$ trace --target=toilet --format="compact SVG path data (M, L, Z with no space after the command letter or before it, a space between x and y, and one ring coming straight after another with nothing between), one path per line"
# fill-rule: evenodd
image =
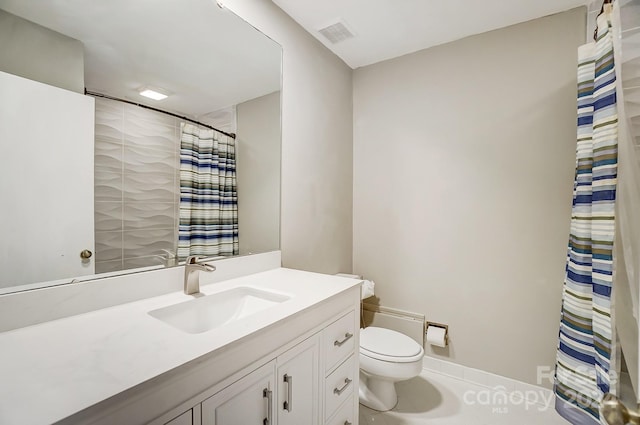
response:
M368 327L360 330L360 348L359 352L360 368L360 381L359 398L362 405L378 411L386 411L392 409L397 403L397 395L394 383L418 376L422 369L422 361L424 353L423 347L411 338L401 333L388 329L376 327Z

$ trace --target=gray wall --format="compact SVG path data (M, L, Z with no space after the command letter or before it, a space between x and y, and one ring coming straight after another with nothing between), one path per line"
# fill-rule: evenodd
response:
M328 273L352 270L352 176L353 163L352 138L352 70L269 0L225 0L223 4L283 46L282 129L281 249L284 267Z
M0 10L0 70L8 73L80 93L84 93L84 59L83 46L81 42L16 16Z
M239 104L236 108L237 118L236 160L238 196L238 212L239 244L240 254L245 254L271 251L279 249L280 197L280 91Z
M584 42L586 9L582 8L483 34L362 68L354 71L354 272L374 281L382 305L426 314L427 320L450 324L451 346L437 351L427 346L426 354L535 384L537 366L554 366L572 195L576 132L576 47Z

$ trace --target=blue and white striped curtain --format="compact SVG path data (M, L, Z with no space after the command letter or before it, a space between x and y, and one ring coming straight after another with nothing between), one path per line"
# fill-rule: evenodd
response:
M615 209L617 178L617 135L618 123L613 46L609 14L605 12L598 19L598 41L579 48L578 85L578 122L576 164L570 236L564 287L555 380L556 410L573 424L602 424L598 410L600 401L606 392L616 391L612 384L612 354L615 348L615 328L612 319L613 249L615 230Z
M180 170L180 205L178 241L178 258L183 259L190 255L207 256L226 256L237 255L239 250L238 239L238 211L236 181L235 140L221 133L184 123L181 126Z

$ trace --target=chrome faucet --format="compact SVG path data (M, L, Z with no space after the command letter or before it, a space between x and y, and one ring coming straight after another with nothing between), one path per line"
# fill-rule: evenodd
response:
M187 295L191 295L200 292L199 277L199 271L212 272L216 270L216 267L212 265L198 263L199 256L188 256L185 262L184 289L184 293Z

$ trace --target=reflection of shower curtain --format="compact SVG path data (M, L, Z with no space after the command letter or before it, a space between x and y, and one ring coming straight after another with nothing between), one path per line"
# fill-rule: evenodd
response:
M209 129L203 129L191 124L182 123L181 128L180 173L180 213L178 249L178 258L183 259L190 255L211 256L228 256L238 254L238 222L235 153L234 139Z
M579 48L578 85L578 124L577 155L570 237L564 286L555 382L556 410L573 424L599 424L598 405L604 393L616 390L610 387L612 375L612 354L614 341L612 317L613 247L615 231L615 205L617 178L617 117L615 75L609 13L604 13L598 19L598 41Z

